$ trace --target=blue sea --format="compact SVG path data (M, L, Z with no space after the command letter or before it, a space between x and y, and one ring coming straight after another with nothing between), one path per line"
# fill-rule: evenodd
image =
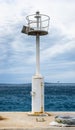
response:
M75 84L73 83L45 83L45 111L75 111ZM31 111L31 94L30 96L31 88L31 84L29 83L27 84L0 84L0 111Z

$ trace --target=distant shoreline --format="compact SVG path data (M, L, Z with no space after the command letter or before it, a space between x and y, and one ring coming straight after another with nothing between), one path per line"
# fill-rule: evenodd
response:
M74 84L75 86L75 83L64 83L60 82L56 83L58 82L53 83L49 82L44 82L44 84L48 84L55 85L59 84L64 85L70 85ZM33 83L0 83L0 85L24 85L28 84L28 85Z

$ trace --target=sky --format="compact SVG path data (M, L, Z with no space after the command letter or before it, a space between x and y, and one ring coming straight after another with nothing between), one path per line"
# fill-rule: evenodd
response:
M26 16L34 13L35 15L36 11L40 11L41 14L45 14L49 16L50 18L50 22L49 26L48 35L47 35L40 37L40 58L41 66L40 64L41 70L41 74L44 78L45 81L48 82L54 83L60 81L60 83L75 83L75 0L0 0L0 83L25 83L32 82L32 76L35 75L36 65L36 58L35 60L36 50L35 37L33 36L29 36L22 33L21 32L23 25L27 25Z

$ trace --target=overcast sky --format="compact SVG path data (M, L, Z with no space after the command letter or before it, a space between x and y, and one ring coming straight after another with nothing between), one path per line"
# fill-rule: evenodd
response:
M26 23L26 16L34 13L39 10L41 14L46 14L50 16L50 21L49 34L40 38L41 64L41 74L45 77L45 81L52 82L59 82L57 81L64 82L75 82L75 0L0 0L0 83L22 83L31 82L32 78L32 77L35 73L35 37L28 36L21 33L22 26L27 24Z

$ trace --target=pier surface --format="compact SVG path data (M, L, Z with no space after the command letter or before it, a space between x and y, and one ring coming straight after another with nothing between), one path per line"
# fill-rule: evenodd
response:
M75 112L48 112L49 116L42 115L40 116L32 116L28 115L28 112L0 112L0 130L75 130L75 127L57 127L53 126L55 127L49 125L50 123L50 122L54 121L54 117L58 115L66 115L75 116Z

